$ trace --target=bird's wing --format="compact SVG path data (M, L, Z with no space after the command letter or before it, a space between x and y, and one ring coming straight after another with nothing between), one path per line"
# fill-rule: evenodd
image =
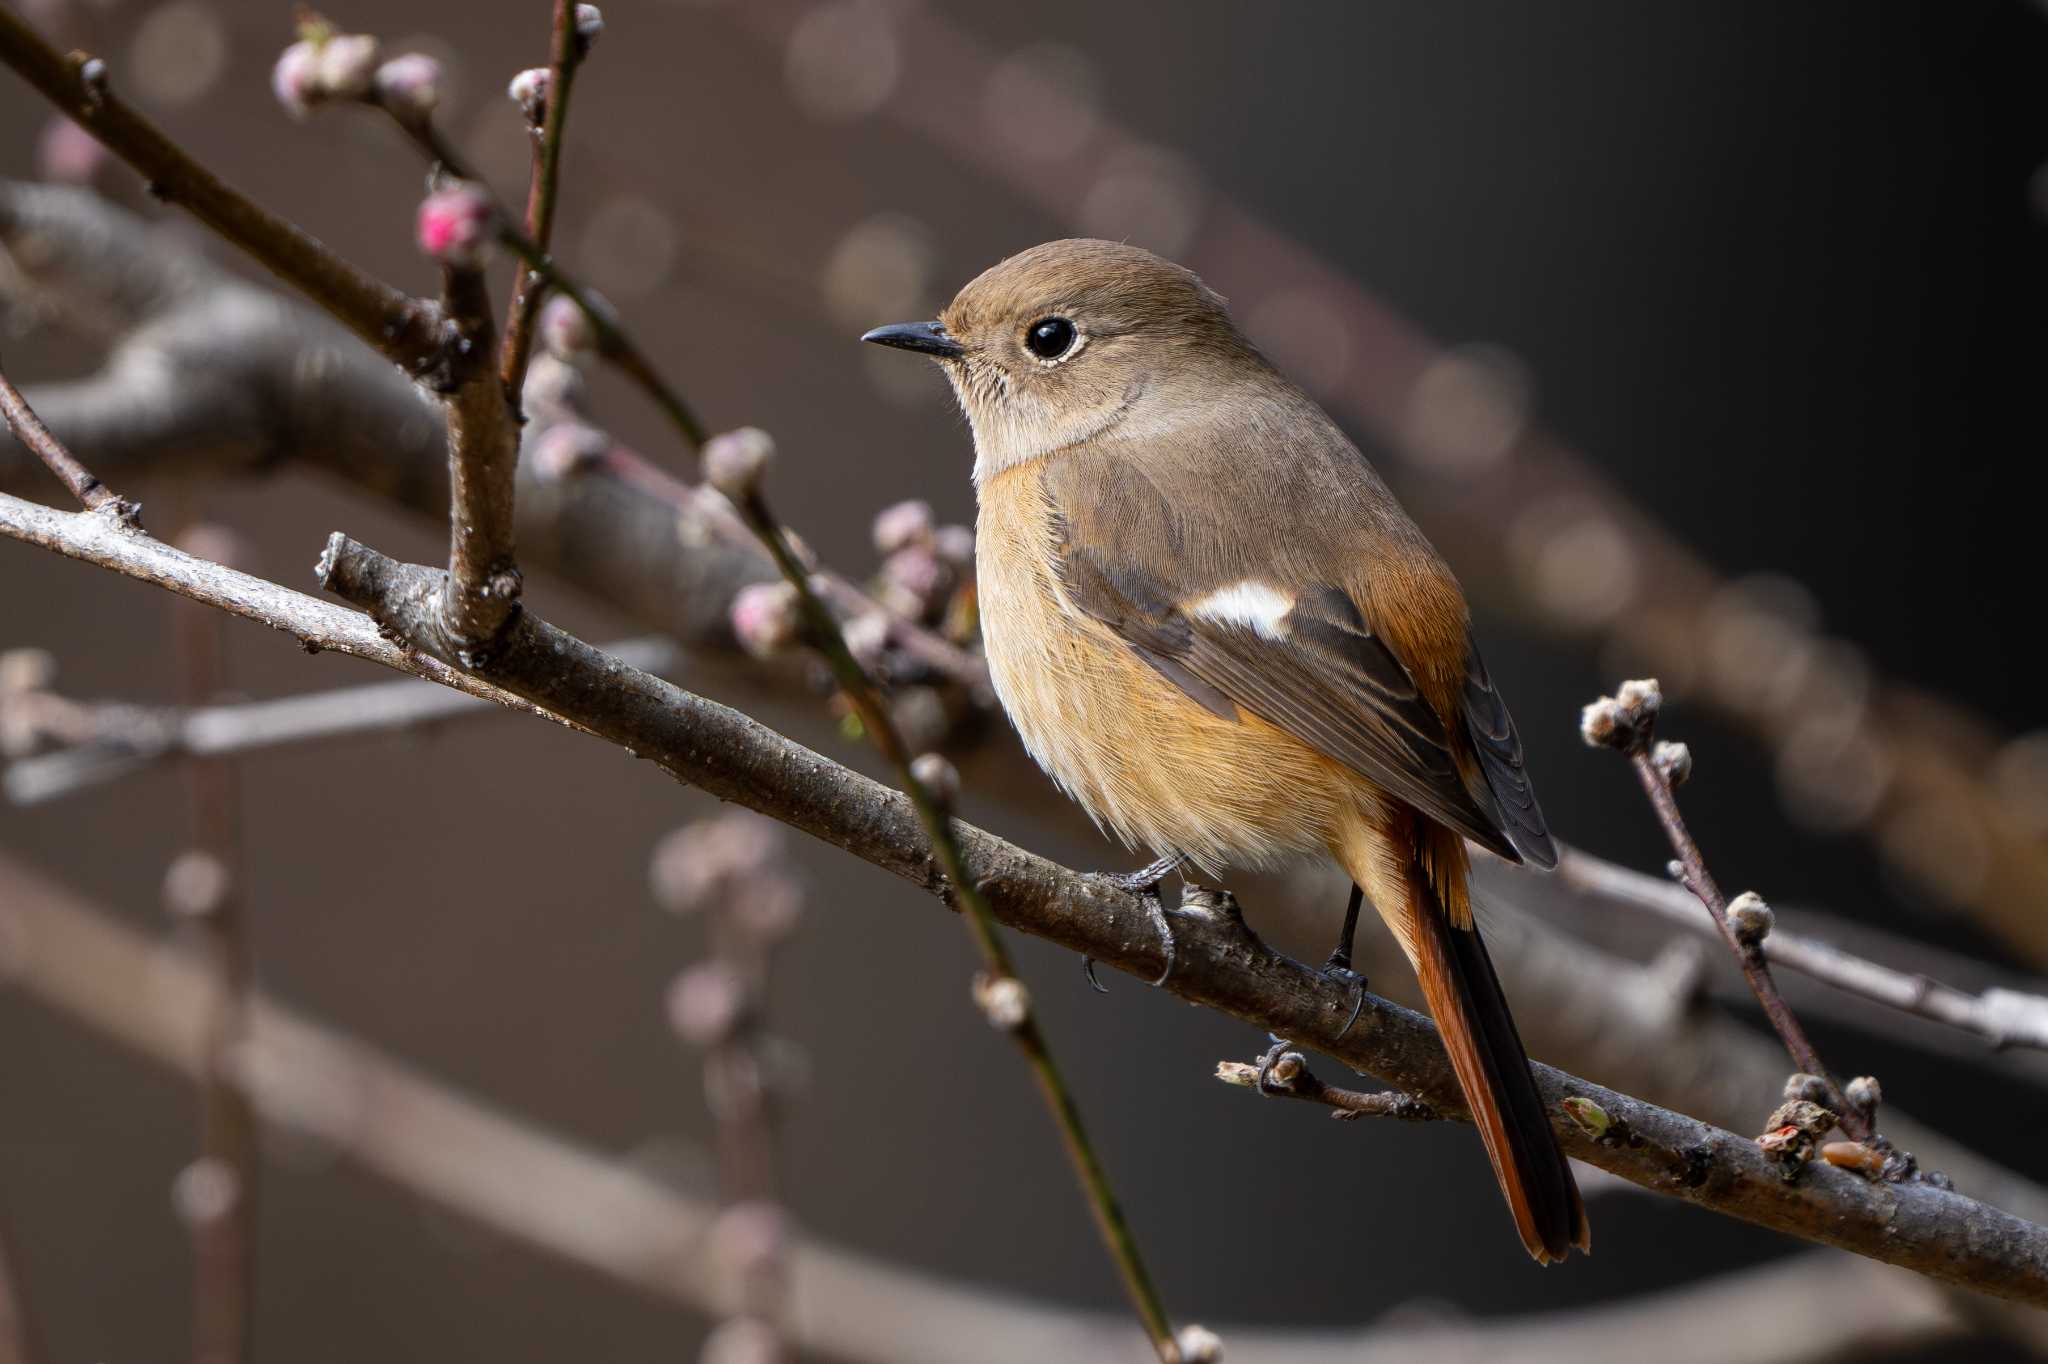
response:
M1043 478L1058 530L1055 564L1068 597L1193 700L1227 719L1245 710L1357 772L1394 797L1505 857L1553 866L1557 857L1528 778L1514 725L1464 632L1461 598L1454 626L1463 674L1430 696L1368 614L1374 593L1360 582L1361 567L1382 552L1391 500L1348 510L1377 523L1350 525L1343 483L1354 474L1342 465L1292 469L1254 487L1231 487L1242 475L1218 464L1203 471L1135 457L1127 448L1114 453L1075 450L1049 462ZM1361 456L1339 437L1332 458L1356 461L1361 493L1378 484ZM1402 516L1401 533L1423 542Z

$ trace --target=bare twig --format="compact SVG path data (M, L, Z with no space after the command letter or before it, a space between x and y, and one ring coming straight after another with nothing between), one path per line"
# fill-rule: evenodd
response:
M0 788L14 805L33 805L119 779L177 757L229 757L277 747L321 742L347 736L428 727L454 718L496 715L502 711L478 697L409 678L263 700L182 707L164 707L66 702L65 746L14 761L0 780ZM666 639L641 637L599 646L632 666L664 675L672 671L682 654Z
M522 1122L259 994L253 1001L247 1087L266 1123L320 1142L358 1168L526 1245L618 1284L712 1317L733 1312L739 1297L712 1254L713 1207L630 1164L599 1156ZM1574 1313L1409 1326L1277 1331L1248 1324L1228 1329L1232 1362L1263 1364L1398 1364L1421 1357L1464 1364L1509 1356L1525 1364L1636 1364L1646 1340L1657 1340L1664 1364L1795 1364L1967 1338L1979 1328L1937 1285L1867 1260L1816 1254ZM1064 1309L944 1282L798 1237L791 1246L792 1338L801 1350L864 1364L955 1364L968 1340L981 1364L1134 1364L1139 1357L1123 1317ZM170 1070L197 1078L205 989L198 968L0 852L0 940L34 944L14 977L29 996Z
M1408 1122L1440 1121L1441 1116L1426 1103L1408 1094L1396 1091L1363 1092L1329 1085L1313 1074L1299 1051L1284 1051L1267 1066L1263 1087L1259 1075L1263 1062L1218 1062L1215 1077L1226 1084L1255 1089L1269 1095L1292 1097L1332 1107L1333 1117L1350 1120L1365 1116L1385 1117Z
M534 145L525 220L526 235L543 253L550 249L559 186L562 149L572 86L588 47L577 34L577 5L574 0L554 0L548 80L541 123L529 129ZM523 390L536 322L545 292L537 275L523 264L518 269L507 317L500 372L504 392L516 403Z
M1788 969L1867 1000L1975 1035L1994 1048L2048 1049L2048 996L1997 987L1973 993L1851 953L1825 940L1775 927L1757 946L1770 965ZM1679 886L1573 849L1565 849L1557 874L1565 883L1605 901L1643 911L1690 932L1720 939L1720 932L1700 917L1696 899Z
M118 508L127 504L90 472L52 435L4 373L0 373L0 416L19 441L37 455L87 509L96 511L111 506Z
M1682 745L1651 744L1662 695L1654 679L1626 682L1613 697L1603 697L1586 708L1581 730L1588 745L1616 749L1628 758L1677 857L1672 872L1703 904L1723 941L1736 958L1759 1003L1799 1071L1815 1077L1825 1089L1827 1104L1846 1133L1859 1142L1873 1137L1872 1114L1846 1100L1777 987L1760 946L1770 930L1770 914L1759 899L1741 923L1730 912L1730 904L1711 875L1677 805L1674 787L1690 773L1691 755Z
M191 847L170 866L163 894L169 911L197 927L209 997L200 1080L202 1112L199 1159L179 1176L180 1203L194 1246L192 1339L194 1364L239 1364L249 1358L256 1264L256 1223L260 1170L257 1123L252 1105L234 1070L234 1059L247 1040L253 962L248 930L238 771L230 760L194 757L186 762ZM183 601L171 602L186 702L201 703L222 690L225 651L220 614ZM246 555L226 530L198 525L180 537L187 551L227 567Z

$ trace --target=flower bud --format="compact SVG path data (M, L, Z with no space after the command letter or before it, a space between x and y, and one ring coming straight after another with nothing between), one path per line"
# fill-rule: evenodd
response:
M800 632L801 610L796 589L785 581L749 585L740 590L730 607L729 619L735 638L746 652L757 658L767 659L779 654L795 642Z
M1794 1072L1787 1080L1783 1090L1783 1098L1787 1101L1802 1101L1814 1104L1824 1104L1828 1097L1827 1085L1821 1078L1802 1072Z
M320 87L318 51L311 41L298 41L286 47L273 67L272 85L274 96L294 119L303 119L311 107L324 96Z
M882 611L870 611L845 623L842 628L842 635L848 651L863 671L872 673L883 660L893 627L890 617Z
M667 1001L670 1024L686 1043L701 1048L715 1045L729 1038L747 1004L746 989L738 975L723 963L707 962L690 967L678 976L670 988Z
M567 296L557 294L550 297L543 306L538 322L538 331L541 344L551 354L563 360L575 360L589 353L595 345L595 330L582 308Z
M546 104L553 76L547 67L535 67L523 70L516 74L508 84L507 93L530 125L538 127L545 122Z
M316 78L321 98L347 100L360 99L370 94L378 67L379 41L375 36L366 34L336 34L318 45L316 53Z
M179 918L198 919L217 913L226 902L231 889L231 875L226 865L213 854L198 850L190 850L179 855L166 869L161 892L166 911Z
M775 456L775 442L765 431L754 427L745 427L713 437L703 448L702 465L707 483L737 503L744 501L756 494L765 471Z
M53 115L44 124L36 140L35 163L38 178L48 182L84 186L90 185L98 173L107 163L111 155L101 143L77 123L62 115Z
M983 972L976 974L972 986L973 999L991 1025L1000 1031L1012 1032L1022 1027L1029 1017L1031 996L1023 983L1012 976L996 976Z
M975 541L973 529L962 525L948 525L939 528L934 532L932 546L934 553L943 561L961 570L973 566Z
M492 208L488 196L478 187L463 181L432 192L422 201L417 218L416 232L419 248L436 262L459 269L474 269L480 266L492 232Z
M586 55L601 35L604 27L602 13L597 5L586 3L580 3L575 6L574 21L574 34L582 52Z
M669 835L656 847L651 866L652 889L658 902L672 913L685 914L713 907L715 901L735 894L736 887L768 873L782 854L782 828L771 819L745 811L732 811L687 825Z
M1651 761L1655 769L1670 787L1674 789L1684 784L1689 778L1693 769L1693 760L1689 747L1683 743L1671 741L1661 741L1654 745L1651 755Z
M910 769L912 777L924 787L941 813L950 813L957 802L960 784L957 768L943 756L934 752L927 752L914 759Z
M1849 1106L1866 1115L1874 1115L1882 1100L1881 1086L1875 1077L1862 1076L1851 1079L1845 1087L1844 1096Z
M1774 924L1774 916L1766 902L1754 892L1743 892L1728 904L1726 913L1730 928L1737 942L1746 947L1757 947L1768 936Z
M601 461L611 448L611 441L607 433L583 423L566 421L550 425L535 438L530 456L532 470L537 477L548 482L565 480L587 471Z
M1213 1330L1197 1324L1189 1324L1176 1333L1175 1344L1181 1364L1221 1364L1225 1357L1222 1339Z
M376 98L388 110L408 121L424 121L432 115L441 100L444 77L441 62L423 53L407 53L394 58L377 68L373 81Z
M921 500L906 500L886 508L877 514L873 523L873 538L877 551L886 556L910 546L927 544L934 531L934 516L930 504Z
M235 1169L221 1158L206 1156L185 1165L173 1179L171 1193L173 1209L188 1228L198 1229L216 1224L231 1212L241 1197L241 1181Z

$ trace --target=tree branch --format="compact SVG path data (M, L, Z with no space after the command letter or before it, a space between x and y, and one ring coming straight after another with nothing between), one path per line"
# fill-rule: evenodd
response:
M574 80L589 46L577 34L577 0L554 0L548 77L541 123L528 129L534 145L525 220L526 234L542 252L550 251L567 114ZM515 398L523 392L536 322L545 291L539 276L522 262L517 272L507 318L500 376L504 391Z
M87 509L95 511L111 506L120 507L121 499L83 466L55 438L4 373L0 373L0 418L21 443L33 452Z
M280 746L322 742L354 735L427 727L455 718L499 714L499 710L479 697L423 681L407 679L372 683L264 700L178 707L66 702L67 723L63 746L11 762L0 781L0 788L14 805L27 806L55 799L182 757L231 757ZM675 668L682 657L674 645L661 638L641 637L599 646L632 666L663 675ZM0 707L48 696L40 692L27 699L0 695Z

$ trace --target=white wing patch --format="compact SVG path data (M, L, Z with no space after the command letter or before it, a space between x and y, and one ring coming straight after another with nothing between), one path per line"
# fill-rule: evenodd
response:
M1267 584L1253 580L1245 580L1209 593L1186 608L1187 614L1223 623L1246 626L1262 637L1271 640L1281 640L1286 633L1282 622L1294 605L1292 598Z

